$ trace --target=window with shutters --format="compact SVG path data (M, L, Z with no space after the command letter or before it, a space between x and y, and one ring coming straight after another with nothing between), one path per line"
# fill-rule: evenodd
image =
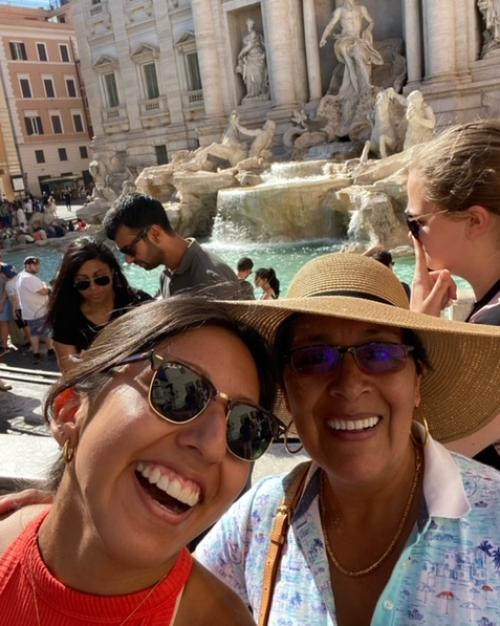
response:
M30 81L28 77L19 77L19 81L21 92L23 98L30 98L32 97L32 93Z
M66 44L59 44L60 55L62 62L66 62L66 63L70 62L70 59L68 47Z
M80 113L73 113L72 115L73 119L73 123L75 132L79 133L80 132L84 132L84 129L82 117Z
M59 114L51 114L51 121L54 134L62 134L63 130L61 118Z
M40 135L44 134L43 126L42 121L40 116L36 114L26 114L24 120L25 120L25 124L27 135Z
M55 92L54 83L53 79L50 77L43 77L43 81L45 93L47 98L53 98L56 96Z
M78 96L77 95L75 80L72 78L66 78L65 80L66 84L66 88L68 96L73 98Z
M45 43L41 42L43 43L38 43L36 44L39 60L39 61L46 62L48 61L48 57L47 50Z
M23 42L15 42L10 41L9 46L12 60L27 60L27 57L25 45Z

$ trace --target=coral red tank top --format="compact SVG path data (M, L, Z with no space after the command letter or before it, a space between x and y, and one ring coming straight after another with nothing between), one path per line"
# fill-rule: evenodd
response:
M31 523L0 559L0 623L21 626L86 626L93 624L104 626L118 626L130 615L125 626L171 626L184 588L192 571L193 559L186 548L182 550L170 574L150 593L151 589L119 596L101 596L77 591L63 584L52 575L42 560L37 541L38 530L46 514L45 513Z

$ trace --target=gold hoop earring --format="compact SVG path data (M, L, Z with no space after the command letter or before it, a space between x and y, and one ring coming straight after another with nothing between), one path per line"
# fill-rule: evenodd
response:
M426 444L430 435L428 423L425 417L422 417L421 421L421 425L422 425L425 431L424 434L424 438L423 442L418 442L414 434L410 430L410 438L414 445L418 445L422 447L423 448Z
M288 432L293 422L290 422L290 423L287 427L284 432L284 444L285 448L289 454L293 455L298 453L303 449L303 445L301 442L298 448L294 449L290 448L290 446L288 440Z
M71 462L74 456L74 449L73 447L70 443L69 439L65 441L62 452L64 460L66 464L72 463Z
M425 430L424 440L422 446L425 447L430 435L429 426L427 421L425 417L423 415L422 420L422 424Z

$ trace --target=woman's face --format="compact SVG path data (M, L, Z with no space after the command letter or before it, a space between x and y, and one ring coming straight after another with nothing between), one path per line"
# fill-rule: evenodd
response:
M430 201L425 198L425 181L418 172L411 171L408 178L407 190L408 196L408 204L407 213L413 217L427 216L419 220L421 226L419 239L424 249L429 269L437 270L448 269L452 272L460 274L462 265L464 261L464 251L466 243L464 219L453 219L446 213L432 216L445 208Z
M108 265L99 259L92 259L82 264L74 277L73 282L75 288L85 301L96 304L106 301L113 294L112 271ZM104 285L100 285L99 281L103 277L107 277L110 281ZM77 289L80 284L85 289Z
M284 377L286 400L304 447L315 461L333 478L344 483L360 484L390 476L405 459L410 450L408 445L413 412L420 400L420 382L412 357L408 359L401 371L376 375L365 373L358 368L351 354L345 354L342 363L332 373L309 375L296 373L289 365L285 368ZM316 345L357 346L372 342L403 343L401 330L379 325L331 318L317 315L301 315L294 326L292 349Z
M80 514L91 521L95 542L113 563L127 563L139 567L158 567L174 557L182 547L216 521L241 492L249 476L250 464L234 457L226 448L226 404L220 399L213 400L204 412L191 422L181 425L172 424L162 419L150 408L147 398L152 372L148 363L142 361L125 367L114 375L112 380L90 408L90 418L81 433L71 468L74 482L72 489L80 500ZM215 387L233 399L245 399L253 403L259 403L260 385L255 363L251 354L239 337L230 331L214 326L194 329L158 344L156 352L167 359L178 360L188 364L211 380ZM145 476L157 472L168 480L160 491L152 486ZM182 505L178 499L190 500L191 505Z
M265 289L267 288L268 284L267 280L259 276L256 276L255 279L255 284L258 288Z

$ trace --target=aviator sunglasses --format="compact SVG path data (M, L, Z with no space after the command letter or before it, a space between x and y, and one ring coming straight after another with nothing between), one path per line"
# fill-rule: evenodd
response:
M204 412L212 401L219 398L226 403L226 440L228 450L237 458L247 461L255 461L265 453L284 426L272 413L258 406L247 402L234 400L215 388L212 382L190 366L181 362L166 360L152 350L151 351L131 356L119 362L116 366L148 359L154 373L149 388L148 399L150 407L162 419L173 424L186 424L194 420Z
M107 275L102 275L104 276L99 276L95 278L86 279L84 280L80 280L74 283L74 288L79 291L84 291L90 288L91 284L94 283L99 286L103 287L109 285L111 282L111 277Z
M289 362L294 371L299 374L309 375L320 374L329 374L337 370L340 366L346 353L351 353L358 368L365 373L374 375L398 372L403 369L406 363L409 354L415 347L399 343L373 342L362 345L346 347L342 346L318 345L304 347L292 350L289 355Z
M407 226L410 232L415 239L419 240L421 228L425 225L420 222L421 219L439 215L443 214L448 212L448 208L440 211L427 213L417 216L413 216L408 213L405 213Z

